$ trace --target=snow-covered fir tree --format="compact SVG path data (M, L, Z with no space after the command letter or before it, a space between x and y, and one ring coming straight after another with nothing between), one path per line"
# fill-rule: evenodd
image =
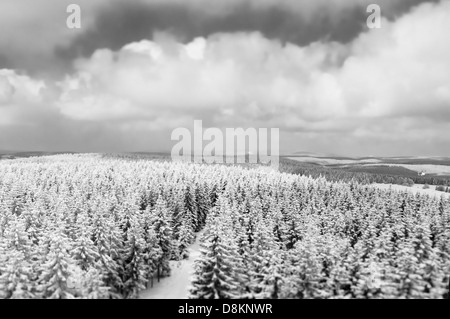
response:
M138 158L104 157L100 155L57 155L53 156L0 162L0 297L5 298L134 298L155 280L171 274L171 260L188 258L187 252L198 231L204 231L200 241L202 252L196 263L190 298L443 298L447 296L450 270L450 197L434 197L380 189L355 182L330 182L322 178L313 178L254 168L142 160Z

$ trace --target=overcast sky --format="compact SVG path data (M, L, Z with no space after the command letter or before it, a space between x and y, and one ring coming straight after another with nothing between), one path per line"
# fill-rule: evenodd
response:
M178 127L192 127L193 120L202 119L205 127L280 127L282 152L308 151L346 155L450 155L450 0L432 1L408 0L200 0L141 0L135 1L93 0L0 0L0 150L93 151L169 151L175 143L170 140L171 131ZM383 18L381 29L368 29L366 7L370 2L381 5ZM78 3L82 10L82 29L68 29L66 8L69 3Z

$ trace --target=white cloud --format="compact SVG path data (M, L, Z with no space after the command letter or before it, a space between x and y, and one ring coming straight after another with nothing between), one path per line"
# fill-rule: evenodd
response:
M450 70L450 43L446 40L448 36L446 30L450 30L450 2L446 1L438 5L422 5L416 10L393 23L385 22L380 34L373 32L362 35L352 43L353 54L346 62L339 72L338 77L339 82L345 90L346 103L352 106L352 110L362 116L372 117L389 116L432 116L448 114L448 104L444 103L446 88L450 88L450 73L445 70Z
M78 73L68 78L63 84L64 92L60 107L62 112L72 118L87 120L152 120L156 117L173 117L197 114L213 118L220 124L220 116L234 123L243 118L250 123L258 122L261 118L278 120L269 124L301 129L316 128L327 129L351 123L350 118L369 119L384 117L421 116L432 117L447 111L450 85L450 59L450 44L446 39L450 24L450 1L435 5L423 5L394 22L384 21L382 30L367 31L347 46L335 43L314 43L304 48L291 44L283 45L256 33L218 34L183 44L162 35L154 41L145 40L127 45L117 52L99 50L90 58L77 62ZM74 82L84 84L74 89L70 84ZM352 126L356 127L363 122L354 121Z
M78 74L68 78L62 84L64 92L62 102L60 106L63 113L74 118L89 120L106 120L124 118L129 121L133 116L137 119L150 118L169 111L171 116L177 116L194 112L228 113L249 116L248 120L264 115L276 114L280 110L298 112L308 118L316 120L332 116L338 112L329 110L330 99L341 98L338 86L331 74L322 72L328 63L345 50L337 44L315 44L304 49L293 45L282 46L279 42L268 40L258 33L242 33L238 34L218 34L205 39L199 37L186 45L165 39L162 43L145 40L138 43L129 44L117 52L106 50L99 50L89 59L77 62ZM94 95L111 97L107 103L99 104L97 99L85 97ZM329 90L330 95L325 96L320 93L324 90ZM339 107L344 108L342 102Z
M14 98L25 100L40 100L42 91L46 87L44 81L40 80L37 80L25 75L19 75L16 71L12 70L4 69L0 69L0 92L3 92L3 97L6 101L10 101Z
M19 75L15 70L0 69L0 127L3 125L14 125L18 123L24 124L35 122L32 118L35 113L38 112L45 111L46 107L42 108L41 107L35 108L34 106L42 103L46 86L44 82L24 75Z
M7 77L3 76L0 75L0 106L4 105L9 102L14 93L14 88L10 82L9 81Z

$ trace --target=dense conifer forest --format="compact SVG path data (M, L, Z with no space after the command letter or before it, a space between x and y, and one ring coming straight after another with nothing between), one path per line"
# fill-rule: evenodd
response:
M189 296L194 299L211 298L446 298L450 272L450 199L378 189L355 181L342 182L277 172L265 167L253 168L166 162L105 157L98 155L57 155L47 157L1 161L0 166L0 298L135 298L152 282L171 274L170 261L188 258L187 249L201 230L201 256L196 261Z

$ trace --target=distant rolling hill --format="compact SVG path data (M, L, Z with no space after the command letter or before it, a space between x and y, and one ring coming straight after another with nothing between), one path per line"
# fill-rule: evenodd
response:
M373 174L379 174L405 177L410 178L419 176L426 177L446 178L450 179L450 158L446 157L341 157L329 156L296 155L284 157L292 160L307 164L342 170L350 172L361 172Z

